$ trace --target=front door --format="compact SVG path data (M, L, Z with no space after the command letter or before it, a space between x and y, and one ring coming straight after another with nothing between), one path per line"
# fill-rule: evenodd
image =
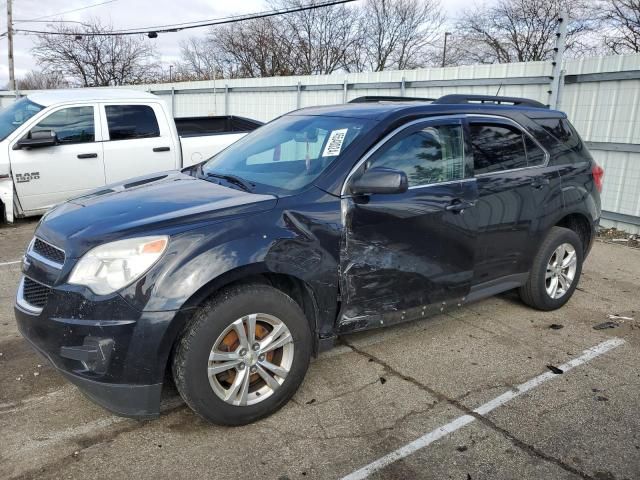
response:
M71 197L76 196L105 184L102 143L96 140L96 126L99 122L95 106L64 106L52 112L33 127L29 133L45 130L52 130L57 134L58 144L54 146L14 150L10 147L10 155L13 179L22 209L26 212L44 210Z
M351 178L356 178L368 168L387 167L405 171L409 181L409 189L403 194L375 194L357 197L343 196L344 237L341 254L341 274L342 308L339 328L342 332L358 330L418 318L460 302L469 292L473 275L476 234L477 229L474 214L477 191L470 166L462 121L458 119L416 121L389 138L363 161Z

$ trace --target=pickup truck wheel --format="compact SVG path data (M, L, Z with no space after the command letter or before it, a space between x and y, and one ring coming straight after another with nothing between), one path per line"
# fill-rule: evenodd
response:
M241 425L253 422L275 412L291 398L303 380L309 363L312 347L311 334L306 317L296 302L283 292L267 285L254 284L232 287L221 292L199 309L177 345L172 366L176 387L187 404L197 413L213 423L225 425Z
M559 227L553 227L534 259L532 268L527 283L519 289L520 296L524 303L534 308L545 311L553 310L561 307L570 299L575 290L581 274L583 259L583 245L578 235L570 229Z

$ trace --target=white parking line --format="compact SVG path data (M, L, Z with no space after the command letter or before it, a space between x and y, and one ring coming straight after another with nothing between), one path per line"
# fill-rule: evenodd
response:
M477 418L468 414L459 417L449 423L434 430L346 476L341 480L360 480L397 461L404 458L455 431L473 422ZM558 376L550 371L538 376L508 391L473 410L476 414L485 415L496 408ZM625 343L624 339L614 338L586 350L581 355L557 367L566 372L591 360Z
M18 264L22 262L22 260L15 260L17 261L4 262L0 262L0 266L4 266L9 265Z

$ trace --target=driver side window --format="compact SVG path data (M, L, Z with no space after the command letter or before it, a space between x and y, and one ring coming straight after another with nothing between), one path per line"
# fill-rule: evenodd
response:
M367 168L378 167L386 167L404 171L407 175L409 187L461 180L465 178L464 144L461 124L447 124L445 125L430 125L406 135L402 135L387 142L368 164Z
M90 106L84 106L82 107L71 107L59 110L49 115L32 128L30 133L46 130L50 130L56 133L58 140L61 144L81 143L94 142L95 138L94 111L94 107Z

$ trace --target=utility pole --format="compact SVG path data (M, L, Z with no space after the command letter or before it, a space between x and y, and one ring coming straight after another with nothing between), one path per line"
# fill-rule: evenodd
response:
M8 49L9 80L9 90L16 90L15 79L14 63L13 44L13 32L12 9L12 0L7 0L7 27Z
M172 73L173 65L169 65L169 81L172 82L173 76L172 78Z
M556 33L556 41L552 63L552 71L549 94L549 107L553 109L557 109L559 105L562 85L563 67L563 59L566 43L567 26L569 19L568 15L566 11L562 11L558 19L558 29Z
M442 66L443 68L446 66L446 62L447 42L447 37L451 35L451 33L449 32L445 32L444 37L444 43L442 61Z

